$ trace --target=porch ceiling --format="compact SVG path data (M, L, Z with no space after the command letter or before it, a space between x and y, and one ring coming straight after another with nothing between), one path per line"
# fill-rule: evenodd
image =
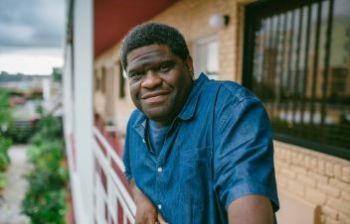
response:
M119 42L129 29L138 24L150 19L164 10L178 0L151 0L147 1L141 0L94 0L94 51L95 57L99 55L116 43Z

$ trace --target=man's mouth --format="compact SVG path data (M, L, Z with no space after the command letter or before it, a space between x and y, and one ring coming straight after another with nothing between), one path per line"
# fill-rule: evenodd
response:
M141 98L143 101L149 104L158 104L163 102L169 97L167 96L171 93L168 91L154 91L156 92L151 92L143 94Z

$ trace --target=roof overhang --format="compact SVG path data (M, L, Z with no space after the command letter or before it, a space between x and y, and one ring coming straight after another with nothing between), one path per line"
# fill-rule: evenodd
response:
M94 3L94 51L95 57L101 54L119 42L127 32L129 30L136 25L146 21L163 11L177 0L152 0L148 1L140 0L132 0L128 1L122 0L96 0Z

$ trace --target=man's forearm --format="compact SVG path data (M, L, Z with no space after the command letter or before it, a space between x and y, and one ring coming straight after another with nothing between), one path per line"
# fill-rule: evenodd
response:
M132 190L132 195L136 205L135 223L138 224L144 224L155 223L157 220L158 213L157 212L154 205L152 203L142 191L138 188L133 180L131 180L130 183Z
M249 195L243 197L236 200L231 203L228 209L228 218L230 224L273 224L273 213L272 206L270 200L265 197L257 195Z

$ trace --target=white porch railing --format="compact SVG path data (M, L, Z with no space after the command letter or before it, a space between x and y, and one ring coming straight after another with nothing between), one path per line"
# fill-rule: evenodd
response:
M95 219L94 222L98 224L130 224L134 223L134 215L136 211L135 205L125 183L125 178L122 176L125 168L120 157L97 128L95 126L94 131L94 154L95 158L94 187L94 215Z

